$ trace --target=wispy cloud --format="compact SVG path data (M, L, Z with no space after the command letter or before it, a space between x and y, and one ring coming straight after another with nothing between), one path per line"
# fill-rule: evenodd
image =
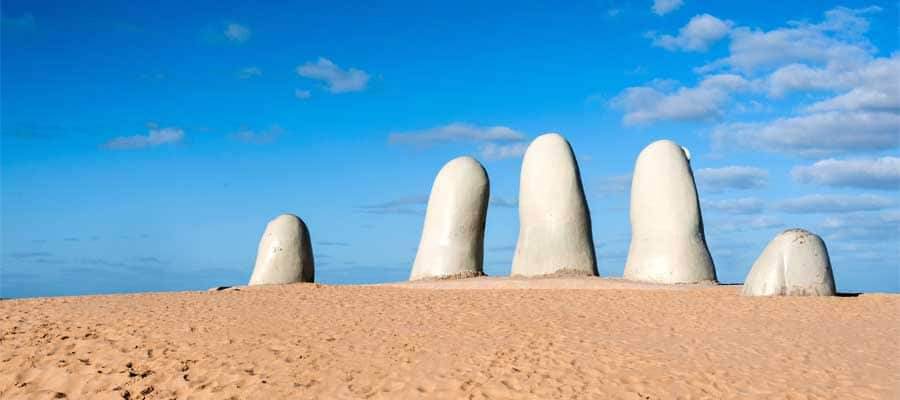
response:
M315 243L320 246L334 246L345 247L350 245L350 243L349 242L339 241L319 241Z
M865 239L881 242L887 239L895 244L900 234L900 212L888 211L877 214L868 213L830 216L826 217L818 226L826 233L828 239L838 240L855 239Z
M311 96L311 92L308 90L299 89L295 89L294 94L297 99L302 99L300 100L309 99Z
M249 79L260 76L262 75L262 71L260 68L253 66L243 68L238 71L238 79Z
M246 127L242 128L238 131L230 135L231 139L247 143L258 144L267 144L275 141L285 133L284 129L277 125L274 125L267 130L256 131Z
M844 160L832 159L822 160L808 166L799 166L792 169L791 173L795 180L802 182L837 187L848 187L870 189L895 190L900 189L900 157L883 157L872 159L848 159Z
M428 146L442 143L466 141L479 142L499 141L501 142L520 141L526 138L524 134L505 126L495 126L485 127L464 123L457 122L448 125L417 131L398 133L392 133L387 137L390 144L407 144L423 146Z
M504 208L518 208L518 199L508 199L495 195L491 195L489 202L490 206Z
M506 144L490 143L483 144L480 148L480 154L483 159L487 161L492 161L505 159L522 157L527 149L529 143L521 142L520 142Z
M369 74L364 71L355 68L343 69L328 59L321 57L315 62L309 62L297 67L296 72L303 77L322 81L326 83L328 91L335 94L362 91L366 89L370 78Z
M392 200L386 202L369 205L360 206L356 208L363 212L373 214L423 214L429 197L422 195L414 195Z
M704 168L697 170L695 174L699 188L701 192L721 192L728 189L738 189L742 190L762 188L766 187L768 183L768 171L760 168L744 166L729 166L718 168Z
M228 23L225 28L223 33L226 38L231 42L238 43L243 43L249 40L252 34L251 30L247 27L243 25L235 23Z
M601 177L595 180L592 186L593 191L599 194L608 194L627 193L631 191L632 178L632 174L628 174L616 175Z
M701 200L701 205L704 210L710 210L732 214L753 214L762 212L765 208L765 204L762 200L755 198L739 198L737 199L709 200Z
M672 12L679 8L683 5L683 0L654 0L652 7L652 11L656 14L661 16Z
M783 212L803 214L808 213L844 213L848 212L881 210L893 207L897 205L897 201L887 197L869 194L851 195L832 195L814 194L786 200L775 203L774 208Z
M690 52L702 52L707 50L713 44L727 36L734 24L730 21L724 21L708 14L695 15L684 27L681 27L677 35L661 34L652 31L647 33L645 36L653 40L653 45L661 47L671 51L679 50Z
M12 258L21 259L26 259L42 257L52 257L53 255L52 253L44 251L37 251L33 252L17 252L9 253L8 256Z
M150 129L148 135L140 135L117 137L110 140L103 145L104 148L112 150L128 150L159 146L169 144L177 144L182 142L184 138L184 131L180 128L164 128L162 129Z
M736 74L718 74L704 77L696 87L676 87L669 81L655 80L648 85L627 88L609 102L610 106L625 113L622 120L625 125L644 125L663 120L690 121L708 121L720 118L726 105L730 103L733 92L752 90L756 84Z
M727 233L732 232L741 232L781 228L786 227L781 219L775 216L765 215L757 215L759 216L736 217L732 217L727 220L720 222L714 220L708 225L714 230Z
M803 157L817 157L841 153L875 151L900 146L900 135L896 135L900 127L900 115L892 113L878 112L827 112L800 116L781 118L765 122L742 122L720 125L713 130L714 146L720 149L732 147L760 150L797 155Z

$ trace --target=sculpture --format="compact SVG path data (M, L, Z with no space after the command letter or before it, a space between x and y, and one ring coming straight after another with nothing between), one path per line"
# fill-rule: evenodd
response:
M472 157L459 157L448 162L438 173L433 184L428 203L419 246L409 280L436 278L463 278L483 275L484 232L490 189L488 176L482 165Z
M314 282L314 261L309 232L306 225L299 217L289 214L283 214L270 221L267 225L259 244L255 266L248 285L279 284L302 282Z
M527 149L523 159L521 170L519 204L520 230L512 265L511 275L532 276L564 274L598 275L592 234L591 219L584 193L578 165L569 142L559 134L549 132L534 139Z
M717 280L714 264L707 247L697 192L690 165L690 156L687 150L672 141L660 140L649 145L638 155L632 179L630 215L632 236L624 273L626 279L658 283L693 283Z

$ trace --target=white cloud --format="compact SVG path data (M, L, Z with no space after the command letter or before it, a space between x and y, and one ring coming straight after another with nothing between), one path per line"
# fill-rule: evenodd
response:
M528 144L524 142L518 142L509 144L487 143L480 147L480 153L482 158L487 161L492 161L510 158L517 158L523 156L528 146Z
M876 151L896 147L900 142L900 114L885 112L841 112L833 111L800 116L780 118L768 122L734 123L719 125L713 131L714 145L719 148L737 147L798 155L804 157L815 157L848 152Z
M439 143L467 141L481 142L498 141L508 142L515 141L521 141L527 139L525 135L506 126L498 126L484 127L463 123L454 123L447 125L425 130L401 133L393 133L388 136L388 142L396 144L409 144L427 146Z
M872 90L861 88L854 89L848 93L815 103L805 108L806 112L818 112L844 110L853 111L867 110L878 111L900 111L900 96L893 90L888 85L885 91Z
M791 173L795 180L806 183L812 183L830 186L893 190L900 189L900 157L883 157L872 159L855 159L843 160L829 159L819 161L809 166L801 166L793 168Z
M255 131L245 127L229 136L234 140L235 140L247 143L260 144L265 144L273 142L286 132L278 125L273 125L271 128L260 131Z
M900 213L893 211L887 211L877 214L865 213L835 216L828 216L819 224L820 228L827 233L826 238L834 240L863 239L879 242L887 240L893 241L895 246L900 233Z
M117 137L110 140L104 144L105 148L113 150L124 150L137 149L149 147L154 147L166 144L174 144L181 143L184 138L184 131L180 128L164 128L162 129L150 129L148 135L140 135Z
M495 195L491 195L490 199L489 204L494 207L507 208L518 208L518 199L506 199Z
M693 17L684 27L680 28L677 36L668 35L668 34L659 35L654 32L648 32L647 36L653 39L653 45L661 47L671 51L679 50L700 52L705 51L712 45L728 35L733 25L732 21L724 21L708 14L701 14Z
M253 66L244 68L238 71L238 77L241 79L248 79L262 75L262 72L260 68Z
M366 90L370 75L364 71L353 68L346 70L342 69L331 61L325 58L321 57L315 62L309 62L296 68L297 72L300 76L325 82L328 86L329 91L336 94L341 93L361 91Z
M753 214L758 213L764 210L765 204L762 200L755 198L741 198L737 199L713 200L701 200L702 209L717 211L732 214Z
M717 222L711 223L709 226L714 230L722 232L743 232L748 231L781 228L785 226L781 219L777 217L768 215L759 215L757 216L735 217L731 217L727 220L721 223Z
M236 23L228 23L223 33L228 40L232 42L239 43L243 43L250 39L251 34L251 30L247 27Z
M696 171L696 175L697 183L701 192L719 192L729 189L754 189L767 187L768 181L768 171L760 168L741 166L729 166L718 168L703 168Z
M296 98L301 99L307 99L311 97L311 93L309 90L295 89L294 93Z
M718 118L723 114L722 109L730 102L732 92L752 89L755 84L740 76L732 74L718 74L705 77L696 87L682 87L676 90L669 90L662 88L657 84L652 84L648 86L632 87L626 89L610 101L610 105L614 108L624 111L623 121L624 125L636 125L647 124L661 120L674 120L687 121L710 120Z
M887 82L900 78L900 57L896 53L888 57L856 57L849 59L829 59L824 66L811 66L806 64L794 63L778 68L768 77L769 95L777 98L796 91L849 91L855 89L863 89L870 92L878 92L897 99L900 87L883 84Z
M815 194L781 201L775 204L774 208L778 210L790 213L842 213L847 212L880 210L893 207L897 204L897 200L881 196L868 194L854 195L829 195Z
M872 51L872 45L862 37L868 28L868 21L860 16L880 9L876 7L856 10L839 7L826 12L825 20L818 24L812 24L794 21L789 23L790 27L782 28L766 31L744 27L735 28L731 34L730 55L699 69L706 72L720 67L729 67L746 72L751 72L796 63L826 64L835 60L851 61L869 58Z
M672 12L677 9L683 5L683 0L654 0L652 7L654 13L661 16Z

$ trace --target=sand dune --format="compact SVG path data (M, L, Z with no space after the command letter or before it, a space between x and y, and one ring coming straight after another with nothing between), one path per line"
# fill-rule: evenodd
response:
M0 399L66 398L107 399L460 398L773 399L892 399L900 395L900 296L746 298L739 296L740 286L677 286L674 290L607 279L562 278L529 280L482 278L463 281L443 281L374 286L330 286L300 284L217 291L14 300L0 301Z

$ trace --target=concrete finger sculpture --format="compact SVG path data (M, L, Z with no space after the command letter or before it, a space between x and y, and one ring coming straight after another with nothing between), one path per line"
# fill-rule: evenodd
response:
M745 281L742 293L746 296L776 296L780 295L799 296L828 296L835 295L836 289L828 253L825 244L819 236L802 229L791 229L778 234L766 247L754 263Z
M690 156L686 149L669 140L661 140L648 145L638 156L632 179L630 214L632 236L624 273L626 279L667 284L700 282L717 280L714 264L707 247L697 193L690 165Z
M520 230L512 265L511 275L534 276L561 274L598 275L592 235L591 221L578 166L570 144L564 137L554 132L537 137L527 148L522 164L520 180L519 208Z
M259 244L255 266L248 285L281 284L300 282L314 282L314 262L309 232L306 225L299 217L289 214L283 214L270 221L267 225Z
M463 278L483 275L483 248L486 217L490 190L488 176L482 165L472 157L459 157L447 163L438 173L433 184L427 208L420 242L409 280L448 278Z

